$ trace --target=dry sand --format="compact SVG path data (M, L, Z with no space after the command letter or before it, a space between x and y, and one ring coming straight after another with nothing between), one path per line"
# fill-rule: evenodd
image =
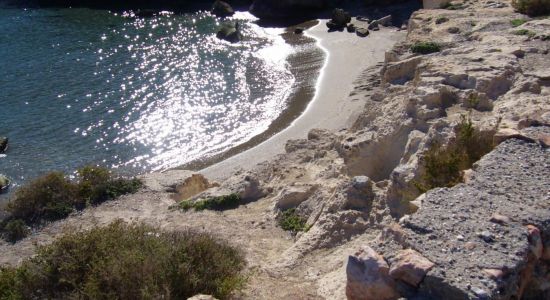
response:
M327 32L326 20L321 20L317 25L307 30L306 34L316 39L318 44L326 53L327 58L323 67L318 81L315 95L302 115L295 120L291 125L260 144L254 147L199 171L210 179L219 180L229 176L240 168L247 170L264 161L268 160L276 155L284 152L284 146L287 140L291 139L306 138L308 132L314 128L320 128L334 130L340 130L348 127L355 118L356 113L363 109L364 102L348 97L352 89L354 81L361 72L367 68L383 61L385 52L393 47L395 43L405 39L406 33L395 28L383 28L379 31L373 32L366 38L359 37L355 33L341 32ZM355 20L352 22L359 26L368 26L363 22Z

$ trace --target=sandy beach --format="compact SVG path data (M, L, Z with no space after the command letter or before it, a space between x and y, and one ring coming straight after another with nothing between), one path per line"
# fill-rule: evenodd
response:
M303 113L286 128L265 141L254 147L204 169L199 172L210 178L216 180L220 180L229 176L239 169L249 170L254 166L283 152L287 140L305 138L311 129L319 128L337 131L348 127L355 118L357 112L362 110L364 102L348 96L353 88L353 82L362 71L383 61L385 52L393 47L395 43L405 39L406 31L400 31L395 28L383 28L379 31L373 32L366 38L359 37L354 33L343 31L328 32L326 25L327 20L321 20L318 24L307 30L305 34L317 40L317 45L325 52L326 58L316 85L316 91L314 97ZM353 19L354 23L361 26L363 22Z

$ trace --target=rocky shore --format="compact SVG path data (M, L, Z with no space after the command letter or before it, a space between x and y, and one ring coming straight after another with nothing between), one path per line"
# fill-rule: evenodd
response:
M53 223L16 244L0 243L0 264L17 264L21 259L33 255L34 244L48 243L65 230L109 223L118 218L130 221L142 221L169 230L192 229L209 232L245 250L249 280L240 297L248 299L513 299L547 299L550 295L550 196L549 192L550 140L550 18L529 18L514 11L508 0L461 1L451 9L426 9L415 12L408 21L407 38L385 53L384 63L364 68L354 81L347 99L363 106L347 129L315 129L308 131L307 137L287 141L283 152L253 167L216 178L218 182L195 172L175 170L143 176L145 188L139 192L73 215L63 221ZM426 180L429 153L435 145L451 146L455 142L466 117L480 134L491 136L496 147L462 174L460 184L424 191L420 187ZM222 211L178 209L180 200L191 204L225 195L237 195L242 202L238 208ZM280 220L290 209L304 225L293 232L282 230ZM359 40L368 44L372 35Z

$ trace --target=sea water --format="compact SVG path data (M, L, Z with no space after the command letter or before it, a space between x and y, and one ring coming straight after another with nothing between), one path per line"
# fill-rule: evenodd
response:
M285 59L293 49L280 37L281 29L262 28L253 23L254 18L246 13L239 13L229 20L221 20L206 12L178 15L166 12L151 18L136 18L129 14L87 9L0 9L0 136L10 137L9 151L0 158L0 173L8 176L18 185L48 171L57 170L70 174L79 167L89 164L98 164L116 169L125 174L135 174L172 168L199 159L204 159L243 143L267 129L272 121L284 110L294 79ZM215 33L223 21L240 21L244 41L233 44L217 39Z

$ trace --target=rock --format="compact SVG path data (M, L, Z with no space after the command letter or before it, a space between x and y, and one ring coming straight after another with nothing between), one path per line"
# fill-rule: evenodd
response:
M366 176L355 176L352 180L351 184L346 190L346 201L343 209L364 210L370 210L375 195L373 191L373 187L374 183Z
M348 24L346 28L347 28L347 31L351 33L354 32L355 32L356 28L355 29L355 25L350 23L351 24Z
M211 13L217 16L218 17L224 17L231 16L234 14L234 10L231 6L231 5L226 2L220 0L216 0L213 4L211 11Z
M503 224L510 223L510 218L506 216L496 213L495 213L491 216L490 220L491 222L499 224Z
M342 28L346 26L347 23L351 22L351 18L350 14L342 9L337 8L333 10L332 15L331 21L338 26Z
M329 31L333 31L340 30L344 27L338 25L332 21L328 21L326 24L327 28L328 26Z
M528 235L528 239L530 246L531 251L536 258L536 259L540 259L542 257L543 253L543 245L540 230L536 227L532 225L527 225Z
M490 268L486 269L481 270L486 274L492 279L497 280L503 277L504 275L504 274L503 270L499 269L493 269Z
M364 16L358 16L357 15L356 20L363 22L365 22L370 23L371 21L368 17Z
M403 281L413 286L418 286L428 272L433 268L434 264L416 251L411 249L407 249L399 252L392 263L388 274L394 279Z
M300 27L296 27L294 30L294 33L297 34L302 34L304 32L304 28Z
M241 40L241 36L238 22L233 23L235 24L227 23L223 24L221 28L218 32L216 36L217 36L217 38L225 40L230 42L233 43L239 42Z
M369 33L370 33L368 29L362 28L357 28L356 30L356 34L361 37L365 37L369 35Z
M203 175L199 174L193 174L181 183L176 185L175 189L177 193L177 197L175 197L177 201L185 200L213 186Z
M0 174L0 192L4 191L9 187L10 183L9 179L4 175Z
M480 238L484 241L488 243L490 243L494 241L494 235L490 232L486 230L483 231L479 232L478 231L477 236Z
M389 300L398 299L399 295L395 289L395 283L389 275L389 267L384 258L371 248L366 245L353 255L349 256L346 267L347 282L346 283L346 295L348 300Z
M277 209L284 210L296 207L300 204L306 200L314 193L318 186L312 185L296 185L284 188L274 199L275 203Z
M387 16L381 18L375 21L379 24L377 25L381 25L387 27L392 25L392 17L391 15L387 15Z
M7 151L8 147L8 138L6 137L0 137L0 153L3 153Z
M452 34L456 34L460 32L460 29L457 27L450 27L447 29L447 33L448 32Z
M368 29L376 31L379 30L379 25L377 21L374 21L370 23L368 27Z

